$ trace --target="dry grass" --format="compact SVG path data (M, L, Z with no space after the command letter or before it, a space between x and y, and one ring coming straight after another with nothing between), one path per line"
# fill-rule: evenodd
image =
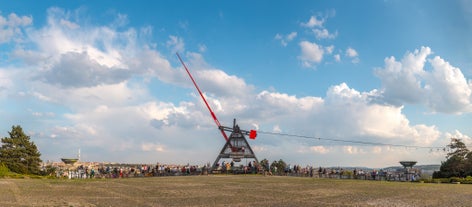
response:
M0 206L472 206L472 185L406 183L392 182L322 179L287 177L238 176L190 176L188 177L164 177L121 179L72 180L36 179L0 179Z

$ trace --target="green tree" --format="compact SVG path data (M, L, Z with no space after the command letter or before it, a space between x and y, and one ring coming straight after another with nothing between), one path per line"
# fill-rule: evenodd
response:
M1 139L2 145L0 148L0 162L4 164L13 172L23 174L39 174L39 169L41 161L40 156L41 155L34 143L30 141L30 137L25 134L20 126L12 126L12 130L9 133L9 137L5 137Z
M446 157L446 159L448 159L455 156L456 157L463 159L465 159L469 151L466 146L462 141L461 139L455 138L451 138L451 142L447 147L454 151L448 153Z
M461 139L455 138L451 138L451 143L447 147L452 150L446 156L446 161L442 162L440 167L440 171L434 173L432 177L439 178L460 177L464 177L472 173L472 155L471 153Z
M276 169L276 173L279 175L284 175L285 171L285 169L287 166L285 162L281 159L278 161L273 161L271 165L270 166L271 171L274 171L272 170Z
M268 171L269 171L269 161L267 159L263 159L260 163L261 167L262 165L263 170Z

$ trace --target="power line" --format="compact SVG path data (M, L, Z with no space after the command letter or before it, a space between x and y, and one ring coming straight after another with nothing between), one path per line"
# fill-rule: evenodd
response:
M359 144L377 146L387 146L394 147L415 148L420 149L439 150L443 150L445 151L447 147L434 147L422 146L412 145L398 144L394 144L378 142L361 141L353 140L338 139L330 138L325 138L312 136L302 135L284 133L270 132L262 131L258 131L259 134L264 134L278 136L286 136L299 138L315 140L329 141L346 143Z

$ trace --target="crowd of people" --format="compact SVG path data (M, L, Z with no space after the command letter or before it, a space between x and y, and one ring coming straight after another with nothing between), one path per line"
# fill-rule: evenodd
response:
M140 177L163 176L171 176L194 175L202 175L208 168L207 166L185 165L164 165L158 164L154 165L142 164L110 164L88 165L84 165L82 164L76 167L70 166L61 167L56 170L56 177L73 178L119 178Z
M209 162L205 165L185 165L157 164L153 165L145 164L94 164L73 166L60 167L56 169L56 177L60 177L72 179L99 178L120 178L141 177L164 176L181 176L196 175L219 174L262 174L266 176L274 175L281 176L294 176L320 178L343 179L383 180L396 181L413 181L419 178L420 174L417 170L409 171L399 170L393 171L358 169L326 168L309 166L293 165L288 165L283 169L278 169L277 166L262 166L254 161L246 163L245 165L237 164L232 161L223 161L212 168Z

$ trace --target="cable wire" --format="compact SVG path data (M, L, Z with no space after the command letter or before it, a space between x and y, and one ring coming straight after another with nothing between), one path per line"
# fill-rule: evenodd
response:
M443 150L445 151L447 147L435 147L421 146L413 145L395 144L376 142L363 141L349 140L342 139L326 138L312 136L302 135L284 133L270 132L262 131L258 131L259 134L264 134L278 136L286 136L299 138L316 140L329 141L347 143L359 144L377 146L381 146L400 147L411 148L424 149L428 149L432 150L434 149L439 150Z

